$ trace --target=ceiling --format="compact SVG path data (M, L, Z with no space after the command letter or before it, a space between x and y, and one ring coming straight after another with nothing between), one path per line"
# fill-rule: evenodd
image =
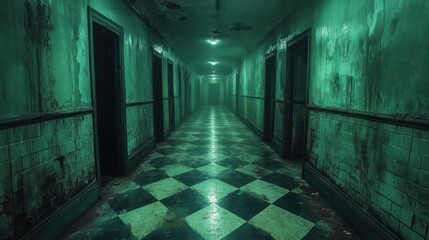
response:
M265 36L286 16L295 9L300 0L125 0L144 18L187 60L194 65L198 74L207 76L216 75L220 77L231 73L235 64L237 65L246 52L254 47ZM211 45L208 40L218 39L220 41L215 45ZM208 62L216 62L215 66Z

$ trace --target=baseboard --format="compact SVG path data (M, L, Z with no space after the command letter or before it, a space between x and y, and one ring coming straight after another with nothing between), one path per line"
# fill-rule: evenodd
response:
M141 162L155 147L155 139L156 138L152 137L149 139L144 143L136 150L131 153L129 159L128 167L127 171L130 172L141 163Z
M29 233L25 235L22 239L58 239L63 234L78 220L89 210L92 205L98 201L99 189L97 182L93 182L69 201L40 223L32 229Z
M271 146L272 149L283 158L283 150L281 141L278 139L273 137L272 139Z
M263 138L263 135L262 131L257 128L251 123L247 120L240 116L239 115L239 119L249 128L255 133L258 137Z
M344 194L337 186L319 172L313 167L306 162L303 169L303 178L313 187L318 191L321 195L334 209L359 235L363 239L372 239L376 240L389 239L397 240L401 239L397 236L380 222L365 211L349 197Z

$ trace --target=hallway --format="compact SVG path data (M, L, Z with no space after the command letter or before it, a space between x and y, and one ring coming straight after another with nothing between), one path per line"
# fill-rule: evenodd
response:
M130 176L113 180L102 189L102 199L62 238L67 239L299 239L358 239L355 233L338 217L313 188L301 179L301 163L279 159L277 154L256 136L225 107L215 106L203 108L187 121L163 143L159 144L155 149Z

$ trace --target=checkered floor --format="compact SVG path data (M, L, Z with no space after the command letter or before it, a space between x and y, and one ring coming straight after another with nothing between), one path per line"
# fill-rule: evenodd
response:
M359 239L356 235L300 176L302 162L281 160L273 151L246 127L227 109L220 107L206 107L172 134L166 142L159 144L153 153L149 155L132 175L126 178L115 179L103 188L103 200L90 210L63 238L68 239Z

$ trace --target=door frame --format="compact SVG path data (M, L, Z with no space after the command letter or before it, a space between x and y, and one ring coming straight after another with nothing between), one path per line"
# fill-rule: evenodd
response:
M239 111L240 103L239 105L240 98L239 94L240 80L240 74L238 71L236 74L236 90L235 88L236 94L236 101L235 105L236 109L236 115L239 117L240 116Z
M116 116L116 121L118 124L117 134L119 139L118 142L118 156L120 157L115 164L117 167L117 171L114 175L123 176L127 175L128 171L127 133L126 128L125 100L124 67L124 31L122 27L91 7L88 7L88 24L89 54L91 93L91 97L93 109L94 146L96 167L96 177L99 187L101 186L100 149L99 143L98 122L99 117L97 111L96 82L95 69L94 48L93 23L97 24L118 35L118 54L119 66L116 67L120 72L115 78L115 100L117 104L115 110L118 114Z
M184 109L185 107L184 119L187 119L189 116L191 111L190 110L191 106L190 105L190 99L189 95L190 91L190 74L188 70L188 69L185 68L184 73L184 91Z
M152 79L153 101L153 109L154 131L154 135L156 142L160 142L164 141L165 137L165 132L164 134L165 129L164 122L164 110L163 103L164 105L163 88L163 75L162 77L163 71L162 69L163 65L163 61L162 54L153 49L152 52ZM157 100L155 94L156 89L155 88L155 66L154 62L155 58L159 58L160 60L160 74L161 72L160 81L160 86L161 90L160 94L160 99ZM157 133L157 129L156 124L160 124L160 133ZM160 119L158 123L156 123L156 119L157 115Z
M182 72L181 65L179 64L177 64L177 69L178 83L179 107L179 117L180 119L178 120L180 125L183 121L183 108L182 103L183 105L182 95L183 97L182 90Z
M264 142L272 142L273 137L274 125L274 107L275 91L275 87L277 71L277 51L273 51L265 57L265 78L264 103L264 107L263 138ZM271 70L272 67L274 76L269 76L270 80L266 80L268 75L267 70ZM273 61L273 66L268 66L269 61ZM269 81L269 88L267 88L267 81ZM269 107L269 109L266 108Z
M167 59L167 73L168 87L169 107L169 124L170 132L175 130L175 102L174 83L174 63L171 59Z
M286 77L284 99L283 131L282 152L282 157L289 158L290 156L292 140L292 136L293 108L293 103L294 95L293 97L294 87L294 75L292 71L294 67L294 63L292 59L293 55L293 49L299 46L303 45L307 45L307 81L305 97L305 121L304 126L303 149L303 154L302 156L304 165L307 155L307 148L308 120L309 122L308 112L307 108L309 100L310 71L311 33L311 29L307 29L293 38L287 43L286 70Z

